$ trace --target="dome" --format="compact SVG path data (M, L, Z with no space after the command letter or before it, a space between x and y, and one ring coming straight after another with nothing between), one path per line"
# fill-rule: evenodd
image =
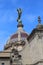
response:
M25 41L23 40L27 39L28 35L26 32L21 32L20 34L18 33L13 34L7 42L6 46L4 48L5 50L9 48L13 45L16 45L16 41L17 42L20 40L21 41ZM20 37L20 39L18 39L19 35Z
M21 28L19 27L16 33L15 33L10 36L10 40L9 38L4 48L4 50L9 49L11 47L13 46L11 45L16 45L16 43L18 43L20 41L25 41L23 40L27 39L28 35L23 29L21 26Z
M11 49L13 45L14 46L17 44L22 44L22 41L24 46L24 42L23 41L27 40L28 35L23 29L24 25L23 25L21 20L20 17L21 19L21 14L19 14L18 17L17 21L18 23L17 28L18 28L17 32L11 35L10 38L10 40L9 38L4 48L4 50Z
M21 32L20 34L21 38L27 38L28 34L24 32ZM10 37L10 39L14 39L18 38L18 33L14 34Z

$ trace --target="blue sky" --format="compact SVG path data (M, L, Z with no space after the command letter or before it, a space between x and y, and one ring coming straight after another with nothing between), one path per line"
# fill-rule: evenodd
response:
M22 14L22 18L21 18L24 25L24 28L27 33L30 33L31 32L33 28L35 28L38 23L37 21L37 17L40 16L41 16L42 24L43 22L43 0L0 0L0 50L3 50L3 48L6 43L6 42L10 36L11 35L16 32L17 28L17 21L16 20L18 15L17 14L17 10L16 12L17 8L22 8L23 13Z

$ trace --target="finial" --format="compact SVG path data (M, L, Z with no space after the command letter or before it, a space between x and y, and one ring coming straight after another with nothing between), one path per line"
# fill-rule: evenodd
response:
M38 23L41 24L41 19L39 15L38 18Z
M17 8L18 16L17 21L18 23L22 23L22 21L20 20L22 12L21 8L19 8L18 10Z

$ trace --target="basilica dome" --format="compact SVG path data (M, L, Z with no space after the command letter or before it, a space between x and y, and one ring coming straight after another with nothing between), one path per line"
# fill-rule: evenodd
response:
M23 27L25 26L21 23L23 22L20 20L20 13L19 16L17 20L18 23L17 28L18 28L16 32L17 33L12 34L8 40L4 48L4 50L11 49L12 47L13 46L18 45L23 43L24 46L24 42L27 40L28 34L24 31Z
M18 28L17 32L11 35L6 44L4 48L5 49L7 49L11 47L11 46L16 44L16 42L18 42L23 41L27 39L28 35L23 29L22 27L18 27Z
M28 34L25 32L20 32L21 39L22 38L27 38ZM16 33L14 34L10 37L11 41L13 39L17 39L19 34L20 33Z

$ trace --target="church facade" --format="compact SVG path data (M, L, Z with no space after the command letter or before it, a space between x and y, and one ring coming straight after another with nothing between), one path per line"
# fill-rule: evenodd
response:
M18 19L17 17L18 26L17 24L18 31L17 29L16 33L13 34L10 38L9 40L8 38L8 40L5 46L4 45L4 50L2 51L0 51L0 65L43 65L43 25L41 24L41 20L39 15L38 20L39 24L35 27L37 28L34 28L30 34L28 34L23 30L23 26L24 26L22 23L21 18L20 20L22 12L20 8L18 10L17 8L18 14Z

